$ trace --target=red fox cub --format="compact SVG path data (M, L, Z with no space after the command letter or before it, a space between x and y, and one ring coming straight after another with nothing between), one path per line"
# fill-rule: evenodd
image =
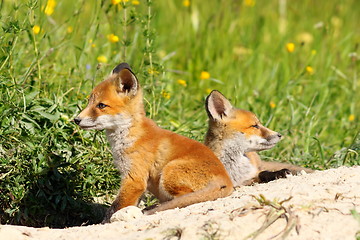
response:
M282 136L278 133L267 128L262 125L253 112L234 108L228 100L218 91L214 90L209 95L206 100L206 108L209 118L209 124L208 131L205 138L205 143L223 163L231 178L234 186L238 186L250 184L254 182L267 182L282 177L286 177L287 173L295 174L303 170L307 172L312 172L313 170L289 164L274 162L268 162L262 161L256 152L272 148L281 140Z
M87 107L73 120L83 129L106 130L106 134L111 147L115 165L120 170L122 178L120 190L115 200L107 212L104 222L108 221L113 213L122 208L133 205L137 205L140 197L147 190L154 194L161 202L159 206L144 213L151 214L156 212L179 207L184 207L195 203L212 200L230 195L233 190L232 182L226 170L221 162L210 149L201 143L160 128L151 120L145 116L142 90L137 79L127 63L123 63L115 67L110 76L92 90Z

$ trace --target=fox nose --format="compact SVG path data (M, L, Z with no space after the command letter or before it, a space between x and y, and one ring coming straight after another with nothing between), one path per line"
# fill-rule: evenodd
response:
M282 135L279 133L277 133L277 136L280 138L282 138Z
M81 119L79 118L75 118L74 121L77 125L79 125L81 121Z

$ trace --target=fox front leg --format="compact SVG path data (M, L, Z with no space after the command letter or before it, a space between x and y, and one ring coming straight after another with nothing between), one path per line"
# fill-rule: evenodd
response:
M130 206L136 206L141 196L145 191L146 189L146 182L140 179L135 179L128 176L122 182L122 186L121 184L120 190L116 198L108 210L102 223L109 223L110 221L111 216L117 211L125 207Z

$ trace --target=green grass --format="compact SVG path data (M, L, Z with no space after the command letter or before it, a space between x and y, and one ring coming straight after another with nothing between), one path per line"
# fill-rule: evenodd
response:
M43 12L47 1L15 1L5 0L0 2L0 184L0 223L60 227L100 222L103 208L93 204L96 197L110 196L117 191L120 178L112 165L112 157L103 132L88 132L81 130L71 121L87 103L86 99L94 85L101 81L119 62L126 61L131 65L145 91L145 99L148 115L162 127L201 141L206 131L207 117L204 108L204 100L209 90L216 89L225 94L235 106L255 112L265 125L281 133L286 137L274 149L261 153L263 159L288 162L317 169L326 169L332 167L358 165L360 145L359 127L360 109L359 79L360 3L356 0L328 1L256 1L254 6L249 6L242 1L192 1L188 8L179 1L140 1L139 6L128 1L123 7L112 5L110 0L94 1L58 1L50 17ZM117 35L120 41L113 43L108 38L109 33ZM208 71L211 79L200 79L201 71ZM296 44L293 53L285 50L288 43ZM106 56L107 63L98 63L98 56ZM36 35L32 29L35 25L41 28ZM186 86L179 84L178 79L186 80ZM309 65L314 72L305 70Z

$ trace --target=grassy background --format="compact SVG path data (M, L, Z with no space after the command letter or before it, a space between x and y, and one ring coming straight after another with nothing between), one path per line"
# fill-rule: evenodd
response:
M51 8L52 1L18 1L2 0L0 4L0 126L0 223L59 227L95 223L102 219L103 207L95 203L99 197L110 202L119 185L119 177L112 164L112 157L103 132L88 132L81 130L71 121L87 103L86 99L93 86L102 80L119 62L126 61L131 65L145 91L145 99L148 115L163 127L201 141L206 131L205 96L213 89L221 90L237 107L254 111L265 125L286 136L274 149L261 153L263 159L288 162L317 169L359 164L360 139L359 134L360 103L359 84L360 3L356 0L328 1L285 1L224 1L130 1L114 5L111 0L93 1L59 1ZM109 33L118 36L119 41L109 41ZM295 46L293 52L286 49L290 42Z

